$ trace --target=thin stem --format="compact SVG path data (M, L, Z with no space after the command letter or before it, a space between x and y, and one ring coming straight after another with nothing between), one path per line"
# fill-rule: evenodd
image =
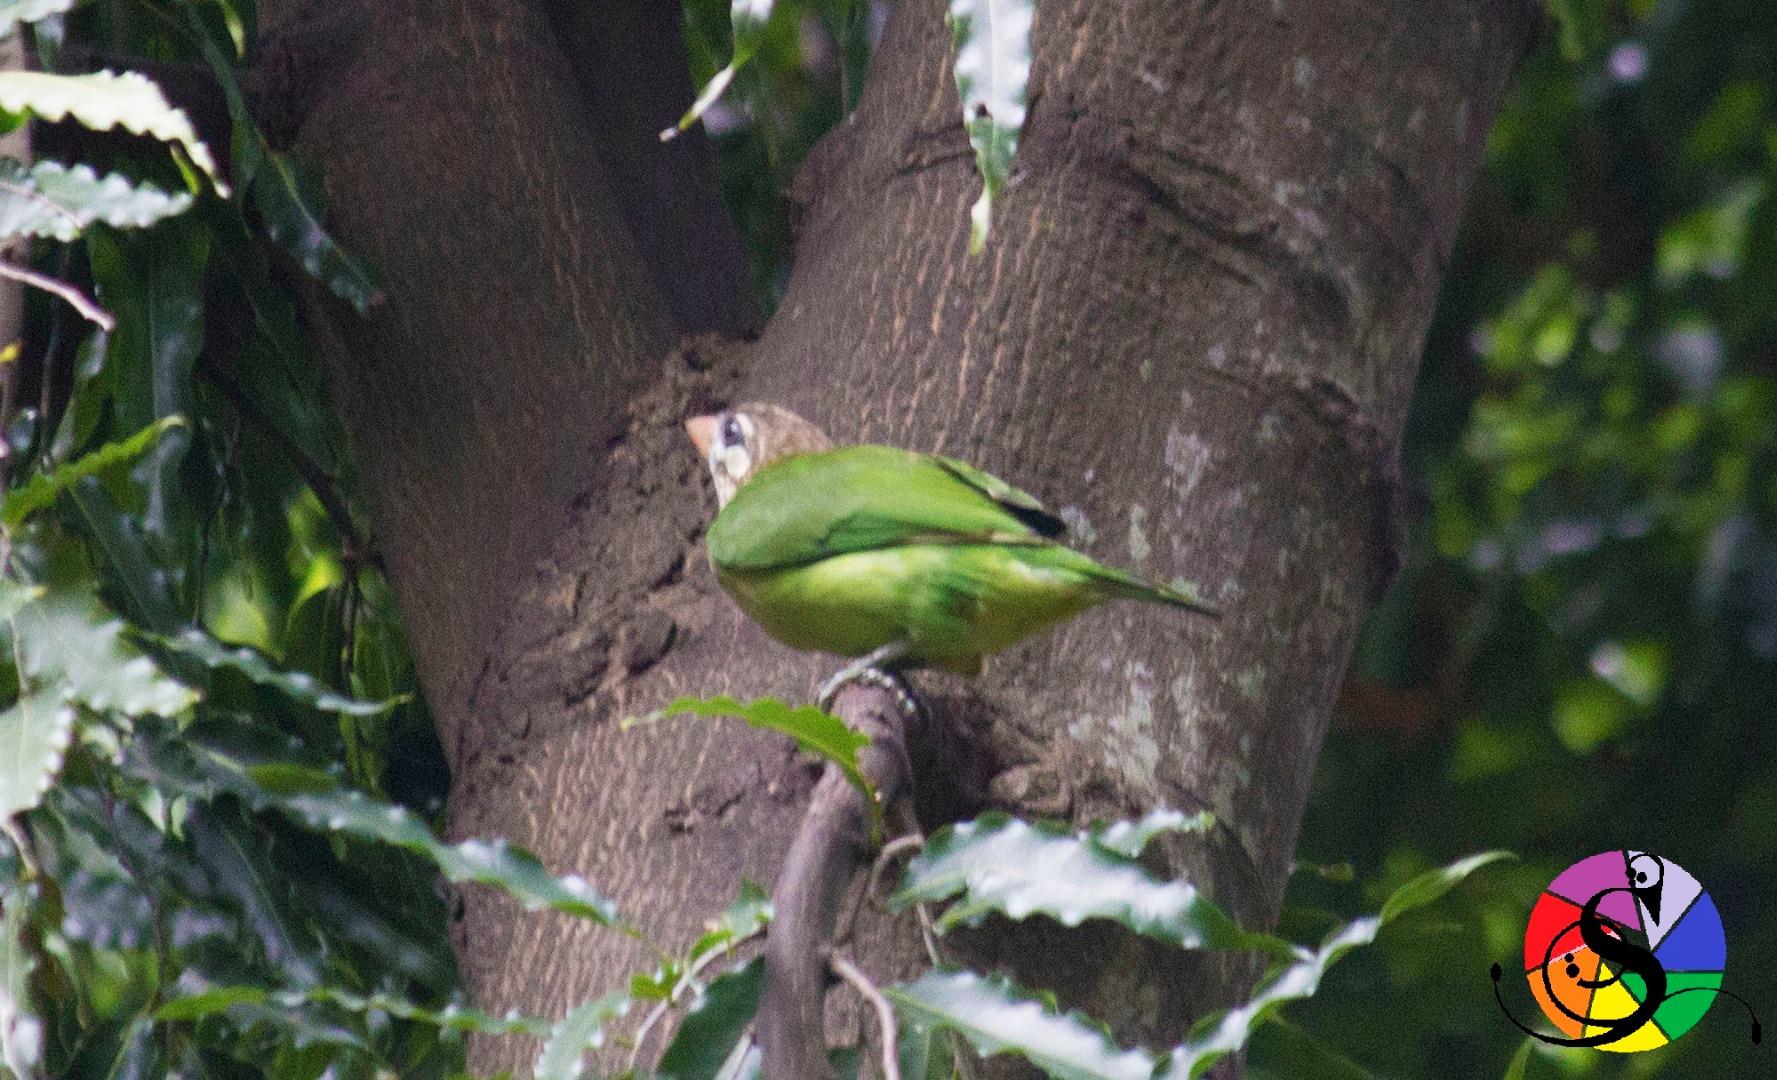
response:
M8 261L0 260L0 276L25 283L56 295L73 307L84 317L109 333L115 326L115 317L71 284Z
M723 948L713 948L688 966L665 999L657 1003L638 1027L633 1038L627 1071L631 1073L635 1072L640 1053L652 1028L672 1006L676 1004L684 991L690 987L707 967L718 959L732 956L735 948L763 932L764 927L760 926L729 942Z
M875 1010L880 1032L882 1065L885 1080L900 1080L898 1061L898 1033L891 1005L862 970L843 954L835 953L829 957L829 963L835 974L852 986Z

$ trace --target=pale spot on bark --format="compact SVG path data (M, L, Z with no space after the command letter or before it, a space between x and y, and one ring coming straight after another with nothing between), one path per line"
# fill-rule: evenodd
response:
M1151 553L1151 544L1146 532L1147 509L1139 504L1130 508L1129 533L1128 545L1131 559L1137 564L1144 563Z

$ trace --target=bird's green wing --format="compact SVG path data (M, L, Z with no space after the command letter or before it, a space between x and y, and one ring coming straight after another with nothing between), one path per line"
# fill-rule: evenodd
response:
M1058 517L1051 513L1032 495L962 460L934 454L931 458L953 475L995 501L1040 535L1050 538L1060 537L1065 531L1065 523Z
M762 570L800 565L841 554L919 543L1044 543L1061 525L1030 496L965 463L883 446L853 446L790 457L767 466L745 484L711 524L707 539L710 556L718 567L733 571Z

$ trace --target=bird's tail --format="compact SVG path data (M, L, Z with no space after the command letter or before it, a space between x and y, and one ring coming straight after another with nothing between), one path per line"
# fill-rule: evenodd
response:
M1082 556L1081 562L1087 564L1079 567L1106 596L1138 600L1177 607L1213 618L1220 618L1220 611L1202 600L1189 590L1153 584L1126 572L1094 562Z

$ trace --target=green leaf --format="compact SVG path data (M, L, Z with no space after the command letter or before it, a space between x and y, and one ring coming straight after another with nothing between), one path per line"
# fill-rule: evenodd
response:
M756 957L712 980L701 996L688 1010L673 1039L660 1058L656 1073L663 1080L713 1080L731 1058L757 1013L764 972L764 958Z
M33 23L49 16L68 12L78 0L0 0L0 37L10 35L17 25Z
M902 886L892 900L898 907L959 897L937 920L938 929L977 924L993 912L1018 920L1042 913L1071 928L1090 918L1111 919L1138 933L1187 948L1286 950L1289 946L1267 935L1246 932L1188 882L1159 882L1135 861L1097 842L1091 834L1071 833L1057 826L1035 825L995 812L975 820L940 829L907 867ZM1133 829L1118 840L1131 840L1137 832Z
M1297 949L1294 959L1271 972L1248 1002L1199 1025L1202 1030L1173 1051L1164 1071L1156 1080L1193 1080L1225 1056L1238 1052L1258 1027L1289 1002L1307 999L1316 993L1326 972L1349 951L1372 943L1383 926L1403 914L1436 901L1476 870L1512 855L1502 852L1488 852L1464 858L1446 867L1422 874L1395 891L1384 904L1381 915L1362 917L1332 932L1316 950Z
M171 1000L155 1012L154 1019L161 1021L193 1021L224 1012L231 1006L242 1003L261 1004L268 1000L269 992L261 986L223 986Z
M1479 869L1496 862L1517 858L1513 853L1497 850L1472 855L1444 867L1425 872L1394 891L1384 904L1379 914L1382 925L1387 925L1402 915L1435 902Z
M253 198L268 235L328 289L363 314L382 300L380 286L370 270L341 248L323 225L325 211L320 184L286 154L269 151L263 159L264 170L251 187Z
M0 894L0 1065L19 1078L37 1076L44 1039L44 1024L33 1010L30 993L30 978L37 963L24 938L32 905L22 886L14 886L10 891Z
M255 684L276 691L296 704L321 711L359 717L380 716L410 699L406 696L382 701L361 701L339 694L307 673L280 669L261 653L247 646L230 646L197 629L189 628L174 636L142 635L145 639L173 654L193 660L212 670L233 670Z
M115 712L131 716L150 714L169 717L182 713L198 699L196 693L162 673L156 665L123 638L124 622L107 612L85 587L52 590L19 610L11 621L26 678L39 694L56 696L100 712Z
M229 195L228 185L220 178L215 161L183 111L170 105L158 86L140 73L103 71L89 74L67 75L30 71L0 71L0 109L13 113L30 112L52 123L70 117L92 130L106 130L120 126L133 133L150 136L179 146L196 166L209 177L220 195Z
M686 959L688 965L715 949L724 948L753 936L765 928L773 917L774 911L769 894L755 882L743 880L738 895L721 916L711 922L710 927L693 945Z
M741 68L747 65L757 53L776 6L776 0L732 0L730 11L733 47L729 63L715 73L702 89L694 102L674 126L661 132L660 137L665 141L695 125L726 91ZM797 5L785 5L786 11Z
M47 590L41 586L27 586L6 577L0 576L0 621L9 620L14 616L26 605L41 597Z
M333 779L324 769L293 756L260 749L251 752L213 744L210 730L192 729L176 745L138 740L133 749L147 772L145 777L159 786L204 799L231 792L257 808L274 809L319 830L340 833L404 848L430 859L450 882L487 884L508 892L528 910L547 908L612 926L622 926L613 905L577 876L554 878L534 855L503 840L467 840L452 844L439 840L421 818L405 808L376 800Z
M877 803L874 787L861 771L857 753L870 743L869 737L850 728L841 719L814 706L791 707L779 699L766 697L744 703L730 696L724 695L705 699L680 698L669 704L659 715L670 716L689 714L708 716L731 716L743 719L752 726L778 732L794 739L800 749L834 763L874 807Z
M953 1034L929 1025L903 1020L899 1025L898 1050L898 1064L903 1080L951 1080L955 1072Z
M168 193L151 184L134 182L115 172L100 178L92 168L81 163L69 168L52 161L37 162L28 167L11 158L0 158L0 238L33 235L71 242L96 221L119 228L141 228L188 210L194 199L188 192Z
M983 249L990 225L992 203L1007 180L1026 112L1027 88L1032 59L1030 39L1035 0L950 0L949 17L955 48L955 76L966 127L983 181L982 192L971 211L970 251L977 254Z
M74 461L45 472L33 473L25 484L7 493L0 505L0 524L16 529L33 513L52 504L58 495L80 481L117 465L133 460L150 450L168 430L187 426L183 416L170 415L150 424L126 439L106 444Z
M50 694L26 693L0 715L0 822L37 805L59 771L73 732L75 713L73 707Z
M622 1015L629 1009L629 999L621 994L612 994L584 1004L574 1009L552 1030L534 1067L535 1080L577 1080L583 1073L583 1054L600 1046L604 1043L604 1026L612 1019Z
M187 217L141 233L92 232L86 242L99 297L116 315L119 323L107 342L102 373L118 423L126 430L137 430L175 414L191 415L193 407L192 374L204 340L204 281L209 255L209 232ZM191 439L180 433L157 442L135 473L143 484L145 503L140 516L140 529L155 545L158 564L175 564L183 546L199 531L179 471Z
M1142 1049L1121 1050L1101 1029L1074 1013L1059 1013L1002 979L963 971L932 970L911 984L890 987L884 991L904 1020L958 1032L986 1057L1006 1052L1019 1054L1057 1080L1148 1080L1154 1071L1156 1060Z
M513 1015L501 1018L454 1003L434 1010L388 994L360 994L325 986L301 990L270 990L253 984L215 987L169 1001L154 1014L155 1020L194 1021L224 1013L237 1004L266 1004L290 1011L312 1004L335 1005L361 1017L379 1013L445 1030L496 1035L527 1035L538 1039L547 1038L556 1026L541 1018Z
M1092 830L1089 837L1094 844L1116 854L1132 859L1138 858L1152 840L1163 833L1205 833L1215 825L1215 816L1207 811L1187 815L1180 811L1162 808L1152 811L1138 820L1117 822Z
M1512 1057L1501 1080L1527 1080L1529 1064L1537 1041L1527 1036Z

